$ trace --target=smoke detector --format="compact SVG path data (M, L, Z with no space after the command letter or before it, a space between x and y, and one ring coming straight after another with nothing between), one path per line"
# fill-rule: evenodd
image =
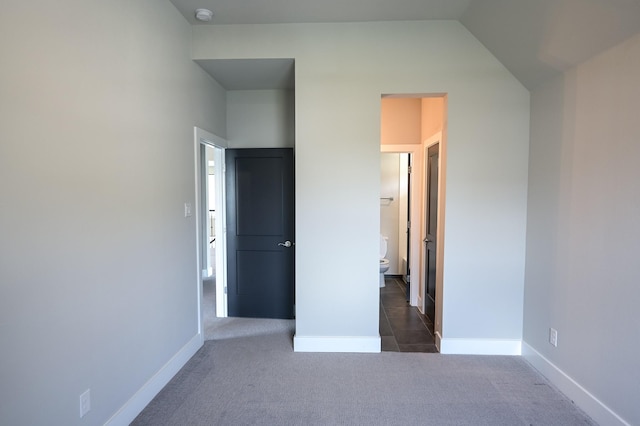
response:
M196 9L195 14L196 19L200 21L207 22L211 21L213 16L213 12L209 9L199 8L200 9Z

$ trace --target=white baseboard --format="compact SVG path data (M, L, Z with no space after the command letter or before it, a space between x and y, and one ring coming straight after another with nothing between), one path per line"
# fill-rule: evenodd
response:
M487 355L521 355L521 340L517 339L476 339L454 338L442 338L440 341L440 353L445 354Z
M599 424L606 425L619 425L630 426L630 424L623 419L563 371L525 342L523 342L522 351L522 356L535 368L563 393L568 397L581 409Z
M436 331L435 334L435 343L436 347L441 354L441 346L442 338L440 332Z
M137 416L199 349L203 346L204 339L202 334L198 333L185 345L152 377L104 424L110 426L128 426Z
M342 336L338 337L312 336L300 336L294 335L294 352L340 352L363 353L377 353L381 352L381 340L379 336L363 337Z

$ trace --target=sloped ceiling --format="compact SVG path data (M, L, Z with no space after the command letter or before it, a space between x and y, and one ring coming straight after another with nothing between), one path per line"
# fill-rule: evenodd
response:
M392 0L295 0L170 0L193 25L255 24L285 23L379 21L388 20L432 20L449 19L458 20L506 66L529 90L556 73L563 71L624 40L640 31L640 0ZM202 24L194 19L195 9L203 7L215 12L212 23ZM217 70L214 63L209 72ZM236 81L236 87L243 85Z
M481 42L530 90L554 74L568 69L613 46L640 31L640 0L473 0L459 21Z

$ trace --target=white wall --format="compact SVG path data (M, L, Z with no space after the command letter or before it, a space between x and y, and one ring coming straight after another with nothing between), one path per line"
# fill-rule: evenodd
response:
M453 21L423 22L194 26L194 59L261 58L296 58L296 296L297 310L295 350L374 350L379 347L377 274L379 221L380 95L387 93L448 93L448 167L444 286L444 337L461 339L457 351L473 351L478 339L491 345L497 340L520 343L522 331L522 300L523 294L529 103L528 92L461 24Z
M0 69L0 200L0 334L2 341L0 369L0 425L53 424L63 425L103 424L198 333L195 229L194 218L183 218L183 202L194 202L194 124L225 136L225 92L190 59L191 27L169 2L152 0L93 2L65 0L56 2L3 2L0 7L0 54L3 60ZM91 412L79 419L79 394L91 388Z
M640 155L640 122L637 115L640 110L640 34L546 83L532 93L532 105L526 279L524 313L524 337L532 360L601 424L616 424L615 416L598 405L598 399L630 424L640 424L640 409L637 402L640 391L640 370L637 363L640 350L640 317L638 311L640 271L636 257L640 250L640 199L638 159ZM548 342L549 326L558 330L558 347L553 347ZM576 382L593 395L593 399L577 387ZM569 376L574 383L563 377L560 371Z
M227 137L230 148L277 148L294 147L295 141L295 94L293 90L243 90L243 91L227 91Z

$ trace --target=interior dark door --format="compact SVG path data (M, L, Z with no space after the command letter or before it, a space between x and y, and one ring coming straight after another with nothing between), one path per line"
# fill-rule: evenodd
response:
M425 263L425 313L431 321L435 321L436 280L436 260L437 238L438 185L438 175L439 143L428 148L427 163L427 174L426 213L426 237L424 241L426 250Z
M293 149L226 149L226 162L227 230L227 299L229 316L290 319L294 317L294 172Z

